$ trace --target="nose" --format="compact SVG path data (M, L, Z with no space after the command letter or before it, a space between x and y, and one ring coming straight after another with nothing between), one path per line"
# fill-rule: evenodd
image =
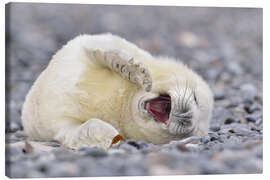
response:
M181 118L188 119L192 119L193 115L192 111L190 110L186 110L188 111L185 111L180 114Z
M192 124L193 112L191 110L187 110L185 111L180 111L171 113L171 119L178 122L179 123L183 125L188 127L193 125Z

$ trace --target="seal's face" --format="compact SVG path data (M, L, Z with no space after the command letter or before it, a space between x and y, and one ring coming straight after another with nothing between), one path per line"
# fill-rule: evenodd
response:
M193 135L202 136L207 130L210 118L211 118L212 104L212 98L209 91L208 87L202 88L198 88L195 86L191 87L183 85L184 86L170 87L166 90L160 91L163 93L145 92L139 92L135 98L135 103L138 105L135 111L139 112L135 116L135 120L142 130L145 136L147 136L152 142L157 143L164 143L170 140L175 140L184 138ZM159 135L159 138L154 137ZM148 130L143 130L147 128ZM149 127L151 130L149 131ZM198 86L201 87L202 85Z

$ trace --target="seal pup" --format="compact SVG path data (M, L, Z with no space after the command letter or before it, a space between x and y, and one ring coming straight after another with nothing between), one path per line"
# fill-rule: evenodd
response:
M202 137L207 133L213 105L213 98L212 93L208 85L201 77L179 61L169 57L154 57L147 52L139 48L135 45L117 36L109 34L99 35L81 35L70 41L53 56L48 66L40 75L34 83L27 95L22 110L22 123L25 131L31 139L48 141L53 140L58 141L65 146L76 149L85 146L91 147L95 146L108 149L116 139L129 138L159 144L167 143L173 140L178 140L192 136Z

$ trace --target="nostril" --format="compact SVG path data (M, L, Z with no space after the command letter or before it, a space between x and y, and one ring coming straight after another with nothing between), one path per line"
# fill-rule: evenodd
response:
M192 125L193 112L190 110L188 111L187 111L183 113L182 112L184 111L176 112L175 112L171 114L171 118L177 122L187 127L193 126Z
M192 121L189 119L180 119L180 121L183 125L188 126L192 126Z

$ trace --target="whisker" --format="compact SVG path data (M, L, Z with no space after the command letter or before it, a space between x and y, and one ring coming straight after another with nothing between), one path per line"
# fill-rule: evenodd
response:
M182 119L182 118L185 119L190 119L192 116L192 112L188 113L182 114L178 114L174 113L171 115L179 118Z
M176 75L175 74L176 86L177 91L181 92L180 82L178 80ZM177 109L180 109L181 108L180 103L181 102L176 99L178 105ZM177 96L176 95L176 97L177 97Z
M180 134L182 134L184 129L184 127L182 125L180 129Z
M176 134L178 135L179 134L178 131L180 130L181 132L181 125L182 124L178 123L178 126L176 130Z
M192 92L188 95L190 96L186 99L184 108L187 109L187 106L190 101L191 96L192 98L193 93Z
M180 124L176 123L175 122L175 126L172 128L174 129L176 133L175 132L175 137L177 137L177 133L178 127L176 127Z
M183 109L183 107L185 99L187 89L188 85L187 86L188 81L186 79L186 82L184 94L182 99L182 103L180 108Z

